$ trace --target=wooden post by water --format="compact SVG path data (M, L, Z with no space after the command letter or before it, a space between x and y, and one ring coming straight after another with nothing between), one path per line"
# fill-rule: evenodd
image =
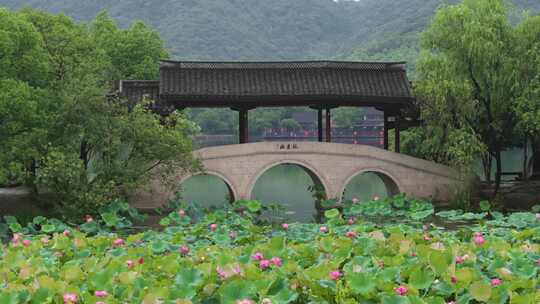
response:
M326 108L326 142L331 142L331 112L330 108Z
M237 112L239 112L239 143L242 144L244 143L248 143L249 140L248 135L248 110L246 109L241 109Z

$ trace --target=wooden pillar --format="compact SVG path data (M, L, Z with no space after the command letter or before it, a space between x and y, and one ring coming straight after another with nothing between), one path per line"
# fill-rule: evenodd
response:
M319 108L317 109L318 113L318 119L317 123L318 129L318 142L323 142L323 112L322 108Z
M241 109L237 112L239 112L239 143L242 144L244 143L248 143L249 140L248 135L248 110L246 109Z
M388 133L388 115L386 111L384 111L384 149L387 150L388 150L389 146Z
M396 115L394 124L395 130L395 139L394 137L395 142L394 144L396 153L400 153L400 115Z
M326 108L326 142L331 142L331 112L330 108Z

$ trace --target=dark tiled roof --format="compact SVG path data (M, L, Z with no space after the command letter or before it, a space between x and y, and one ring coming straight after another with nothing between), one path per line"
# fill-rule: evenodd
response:
M336 106L375 106L379 107L396 106L400 108L411 104L413 100L404 62L361 62L315 61L263 62L196 62L162 61L160 68L160 81L122 81L121 94L135 103L145 95L157 101L162 105L168 105L178 107L245 107L268 106L309 106L313 107Z
M221 101L262 101L280 98L282 102L298 100L329 100L383 98L389 102L393 99L405 100L411 98L411 93L403 62L377 63L322 61L282 62L187 62L161 61L160 95L168 100L181 102L190 100Z

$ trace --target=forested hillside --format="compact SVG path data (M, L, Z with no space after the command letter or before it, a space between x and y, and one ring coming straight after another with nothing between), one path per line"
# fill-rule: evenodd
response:
M401 59L414 60L416 53L417 34L424 29L437 7L443 3L453 3L457 0L371 0L349 1L315 0L276 0L272 1L250 0L99 0L93 1L73 0L0 0L0 6L18 8L27 5L53 12L62 12L78 20L89 20L104 9L124 27L134 20L141 20L158 30L174 57L184 59L223 60L269 60L331 58L378 59ZM520 9L529 9L535 12L540 11L540 0L513 0Z

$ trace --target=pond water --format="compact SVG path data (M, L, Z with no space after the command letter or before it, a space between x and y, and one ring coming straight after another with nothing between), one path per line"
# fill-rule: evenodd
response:
M310 188L314 186L315 182L304 168L296 165L289 165L285 164L273 167L264 173L256 182L251 197L267 205L275 203L285 207L285 213L281 215L294 221L308 222L313 221L316 212L314 199ZM210 175L199 175L186 180L182 185L182 197L186 201L207 207L221 205L229 202L229 191L227 185L218 177ZM366 200L375 196L386 197L388 193L383 181L376 175L372 173L364 173L353 178L345 188L344 199L351 199L355 197L361 200Z

